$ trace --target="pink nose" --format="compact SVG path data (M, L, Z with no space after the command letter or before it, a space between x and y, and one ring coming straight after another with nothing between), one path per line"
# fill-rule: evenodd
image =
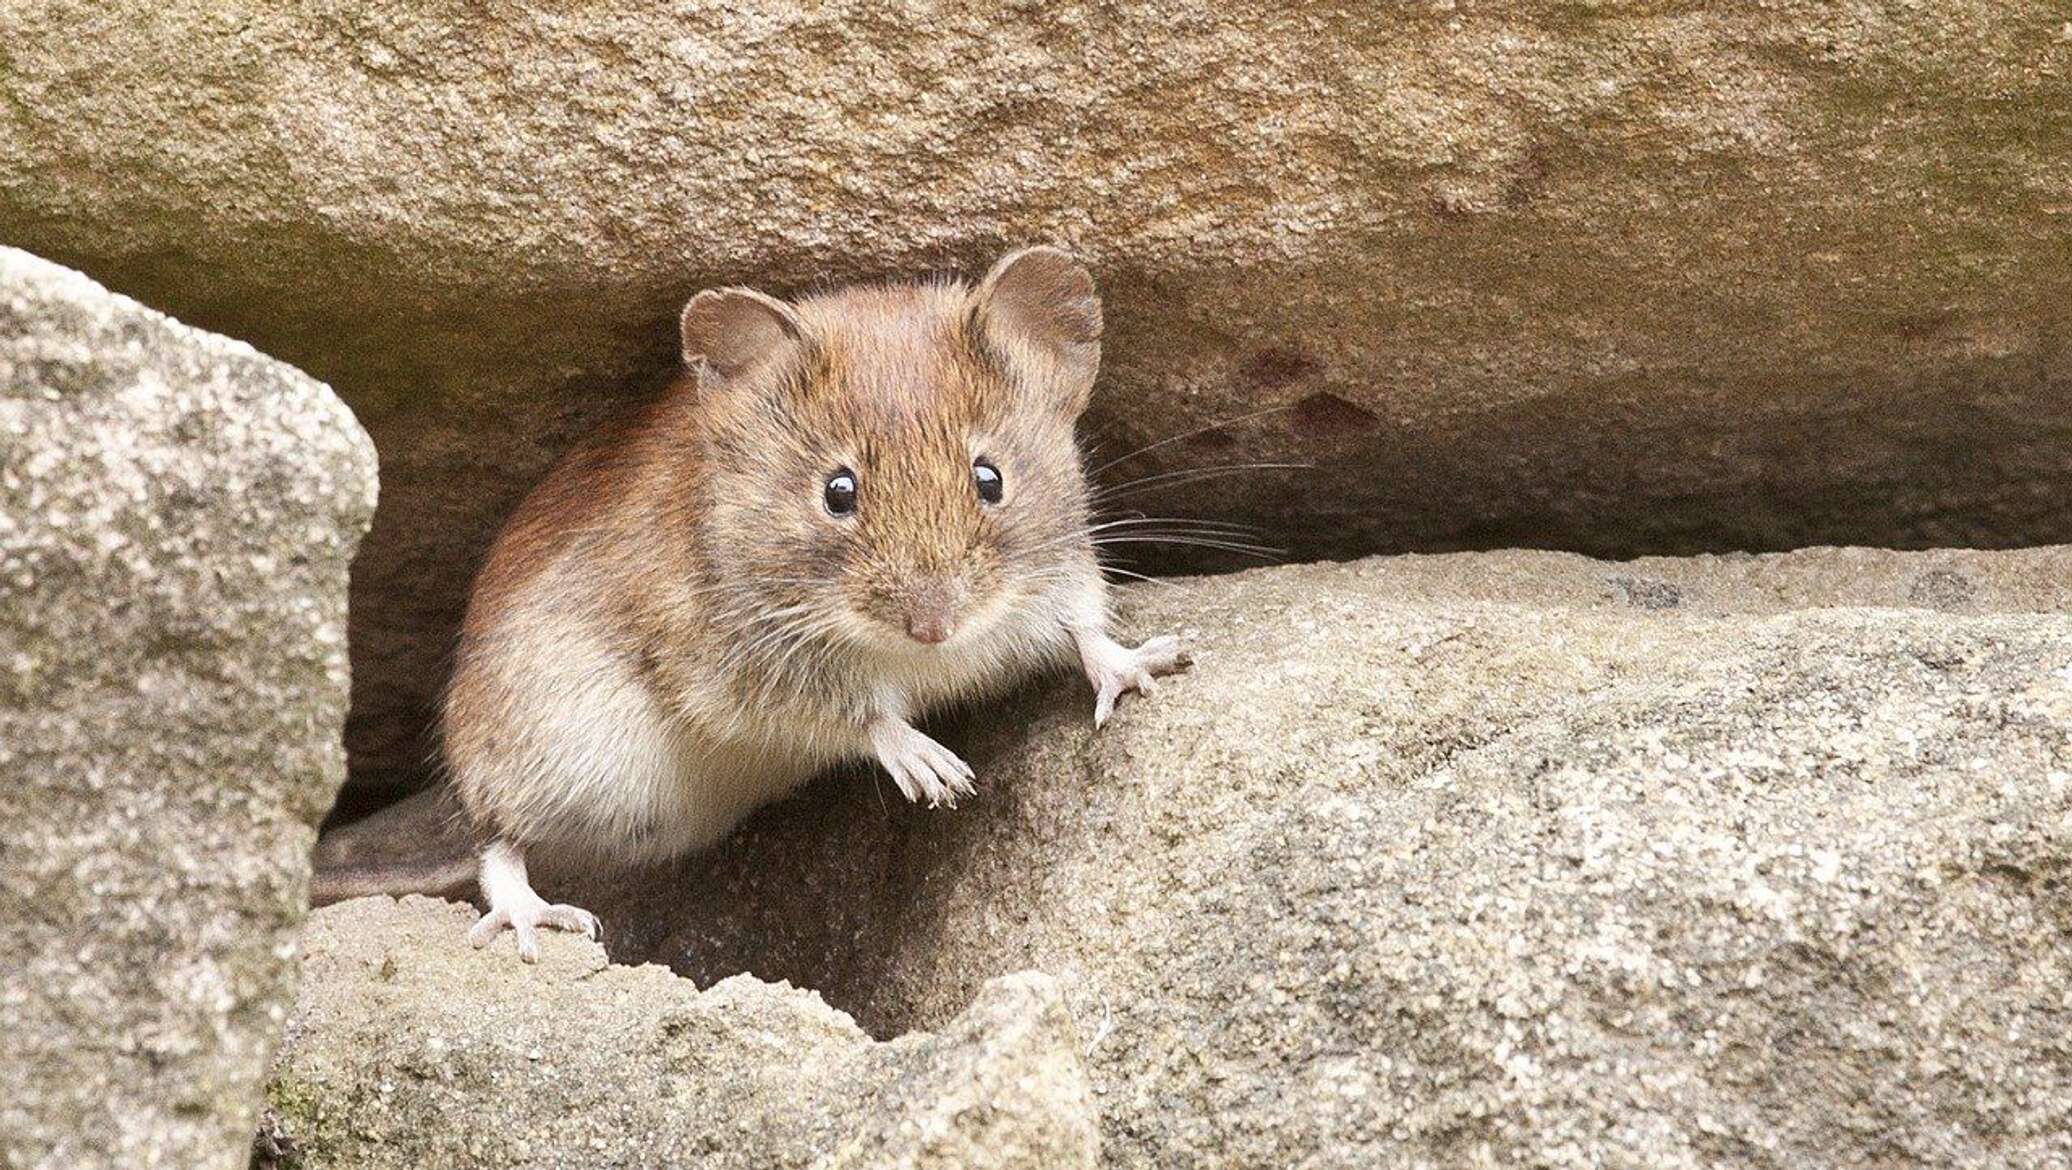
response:
M940 644L948 638L951 632L951 620L947 613L938 609L914 611L908 615L906 629L911 638L925 644Z

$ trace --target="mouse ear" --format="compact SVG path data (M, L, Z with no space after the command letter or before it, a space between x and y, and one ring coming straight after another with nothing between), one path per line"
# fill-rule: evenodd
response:
M1011 252L999 260L971 296L971 320L996 346L1010 356L1036 360L1065 397L1063 404L1075 414L1085 406L1098 367L1103 326L1102 308L1091 274L1072 255L1052 246L1035 246Z
M703 378L730 379L755 368L804 335L803 323L789 304L753 290L739 287L701 291L686 304L680 319L682 350L686 363Z

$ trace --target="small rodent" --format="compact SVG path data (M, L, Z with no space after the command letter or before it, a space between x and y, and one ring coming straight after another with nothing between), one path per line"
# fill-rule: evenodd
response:
M604 865L662 859L715 843L748 814L840 759L874 758L909 799L944 806L973 791L971 768L912 724L931 709L997 689L1075 656L1096 690L1095 723L1105 722L1119 695L1183 664L1177 640L1162 636L1130 649L1109 637L1107 585L1095 555L1088 482L1073 434L1099 367L1102 310L1090 273L1062 250L1036 246L1005 255L981 281L860 286L789 303L740 287L698 292L680 315L686 374L638 416L581 444L523 501L494 544L468 604L443 720L445 755L459 800L485 841L477 878L488 908L470 935L477 947L512 929L521 958L537 960L539 926L598 934L588 910L544 902L527 881L526 856L543 852Z

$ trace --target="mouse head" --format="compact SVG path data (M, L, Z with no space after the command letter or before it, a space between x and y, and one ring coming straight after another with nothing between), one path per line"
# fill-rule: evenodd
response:
M1101 306L1088 270L1058 249L1038 246L1008 254L974 287L955 282L855 288L789 303L743 288L700 292L681 316L684 354L695 374L705 468L706 556L743 616L793 624L828 642L899 654L937 654L984 645L988 635L1027 627L1074 585L1099 580L1088 528L1087 486L1072 430L1089 397L1100 357Z

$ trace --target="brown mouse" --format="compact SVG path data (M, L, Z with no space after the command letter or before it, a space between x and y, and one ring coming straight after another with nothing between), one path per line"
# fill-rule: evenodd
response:
M1095 723L1105 722L1118 696L1183 663L1176 639L1159 636L1132 650L1108 636L1108 589L1096 556L1087 478L1073 434L1099 367L1102 310L1090 273L1062 250L1036 246L1004 256L975 287L957 281L850 288L789 303L740 287L699 292L680 317L686 375L636 418L579 446L524 501L497 539L470 599L444 716L445 752L459 799L485 841L478 881L489 908L470 935L478 947L511 928L523 959L536 959L540 925L597 934L589 911L543 901L527 882L526 857L544 852L603 865L661 859L715 843L749 813L839 760L875 759L909 799L947 806L974 790L972 769L912 724L926 713L1076 659L1097 691Z

